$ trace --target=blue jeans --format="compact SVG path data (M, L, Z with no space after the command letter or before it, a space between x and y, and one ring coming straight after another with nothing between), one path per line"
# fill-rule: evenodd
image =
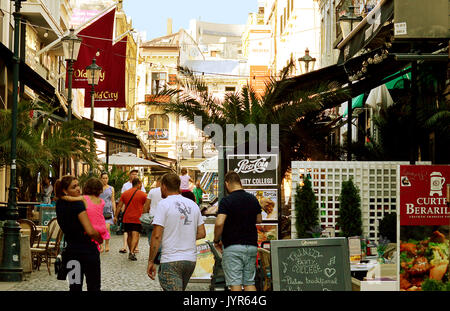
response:
M222 259L222 264L225 276L227 286L235 286L242 285L246 286L251 285L255 285L256 266L257 246L249 245L239 245L237 244L228 246L224 249Z

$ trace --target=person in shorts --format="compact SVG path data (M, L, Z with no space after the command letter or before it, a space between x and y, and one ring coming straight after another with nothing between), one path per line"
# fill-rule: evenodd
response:
M117 223L118 211L124 212L123 219L123 230L128 233L127 240L127 244L129 251L129 259L133 261L137 260L135 252L139 239L139 235L142 230L141 223L139 219L142 214L144 205L147 198L147 194L140 190L142 186L141 182L138 178L134 178L132 182L132 188L122 193L117 207L117 211L115 214L114 222Z
M161 258L158 273L158 278L161 286L164 291L184 291L196 266L197 254L196 240L204 238L206 234L203 218L197 204L192 200L183 197L180 193L180 177L173 173L169 173L164 175L161 181L161 191L163 199L158 203L153 223L154 228L152 233L147 272L148 276L154 280L156 275L156 266L154 261L161 243Z
M226 284L233 291L241 291L243 286L245 291L256 291L255 283L257 248L257 240L258 238L256 224L262 222L262 209L256 197L243 189L239 175L235 171L230 171L225 176L225 185L229 195L220 201L218 213L215 224L214 235L214 245L219 251L223 251L222 262L222 266L224 271Z

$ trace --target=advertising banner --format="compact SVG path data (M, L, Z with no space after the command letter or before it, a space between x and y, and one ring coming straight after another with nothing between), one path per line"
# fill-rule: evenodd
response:
M450 291L449 266L449 235L450 213L446 190L450 182L450 166L420 165L401 165L399 171L399 198L400 226L399 239L400 251L399 256L400 268L400 290L409 291L446 291Z
M252 65L250 67L250 72L249 83L251 87L255 92L258 96L263 96L266 90L266 85L270 80L270 70L268 66Z
M447 204L446 195L446 184L450 184L450 166L411 165L400 165L400 226L411 226L422 225L426 226L441 225L449 225L450 221L450 210Z
M213 268L215 261L213 253L211 251L210 247L206 244L205 240L214 241L214 224L205 224L206 236L205 238L200 240L196 241L197 249L197 261L195 269L192 276L193 279L203 279L210 280L211 276L213 272Z
M169 129L162 129L154 128L150 128L149 132L148 133L148 139L169 140Z
M125 88L125 75L126 61L127 39L126 36L124 39L118 42L108 50L107 54L100 57L98 64L102 69L102 76L99 83L95 88L94 101L96 108L109 107L118 108L122 108L126 107ZM91 107L91 96L85 96L85 107ZM89 86L86 90L85 94L90 94L91 86Z
M233 170L238 173L241 179L242 185L246 188L250 186L277 186L278 170L278 156L275 154L265 154L261 155L227 155L227 165L228 171Z
M86 67L92 64L93 57L95 57L99 66L103 68L99 83L102 83L105 79L104 70L105 62L104 58L107 57L112 46L113 33L115 17L115 10L112 10L105 14L88 26L76 34L82 39L82 42L77 60L73 65L74 73L72 84L72 88L81 88L90 89L90 86L87 81ZM96 57L97 52L99 52L101 56Z
M98 66L102 67L99 83L95 86L94 101L95 108L106 107L122 108L126 106L125 100L125 77L126 65L127 43L127 36L113 45L113 33L115 18L115 8L97 19L91 24L76 34L83 40L77 60L73 65L74 73L72 84L73 89L81 88L85 89L85 101L84 106L87 108L91 106L92 99L90 93L92 87L88 84L86 67L92 64L94 57Z

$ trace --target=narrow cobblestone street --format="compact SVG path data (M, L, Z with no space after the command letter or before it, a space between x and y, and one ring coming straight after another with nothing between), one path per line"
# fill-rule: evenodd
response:
M102 291L162 291L158 279L152 280L148 277L146 272L149 247L145 236L141 236L139 244L139 254L137 254L138 260L134 262L128 260L128 255L119 253L119 250L122 245L123 237L113 234L111 240L109 253L101 253L101 272L102 280L101 287ZM30 276L26 276L24 281L17 283L0 283L0 291L68 291L68 282L56 280L53 264L51 268L51 275L49 275L45 264L41 264L40 271L33 271ZM209 290L209 284L205 283L190 283L187 288L188 291L205 291ZM86 290L86 284L82 290Z

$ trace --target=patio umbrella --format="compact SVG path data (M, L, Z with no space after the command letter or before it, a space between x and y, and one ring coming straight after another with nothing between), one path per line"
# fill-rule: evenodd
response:
M138 158L134 153L119 152L119 153L109 156L109 164L112 165L123 166L146 167L158 167L165 168L171 171L171 168L165 165L152 161L141 158ZM106 157L104 157L99 159L102 163L106 163Z

